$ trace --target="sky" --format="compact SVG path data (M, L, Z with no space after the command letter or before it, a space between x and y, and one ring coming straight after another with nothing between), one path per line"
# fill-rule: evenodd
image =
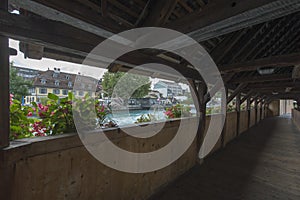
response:
M64 72L76 74L79 72L84 75L90 76L96 78L102 77L102 76L106 70L107 69L102 69L96 70L100 73L98 74L93 73L95 72L94 67L78 64L62 61L55 60L53 59L43 58L40 60L25 58L23 53L19 50L19 41L13 40L14 39L9 39L9 46L17 50L17 55L15 56L10 56L10 60L12 63L13 61L15 66L45 71L49 68L51 71L55 68L60 68L62 72ZM153 85L162 79L152 78L150 78L152 85L151 83L151 88L153 88ZM182 89L188 89L188 86L183 84L179 84L184 88Z

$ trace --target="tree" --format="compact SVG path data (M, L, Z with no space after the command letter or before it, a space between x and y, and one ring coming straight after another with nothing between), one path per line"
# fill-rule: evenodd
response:
M151 85L150 78L136 74L120 72L113 73L109 72L105 72L103 76L102 83L103 90L106 92L107 96L112 97L113 95L117 97L120 97L124 99L127 99L131 97L136 98L141 98L148 94Z
M32 83L29 81L24 79L24 78L17 75L17 71L14 67L13 69L13 62L11 62L10 65L10 86L9 84L10 93L14 95L14 98L20 101L21 101L22 97L28 95L29 95L28 89L32 86Z

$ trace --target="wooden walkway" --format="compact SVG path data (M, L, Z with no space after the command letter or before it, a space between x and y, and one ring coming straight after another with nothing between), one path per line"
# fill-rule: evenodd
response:
M214 200L221 200L225 199L236 200L277 200L300 199L300 133L289 117L277 117L275 118L269 118L264 120L243 134L223 149L205 160L203 165L195 167L179 178L173 183L151 198L157 200L159 199L168 200L180 199L185 200L193 199Z

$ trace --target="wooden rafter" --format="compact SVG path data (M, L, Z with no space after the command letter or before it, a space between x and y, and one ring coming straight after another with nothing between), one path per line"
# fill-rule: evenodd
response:
M283 55L275 56L264 58L254 60L245 62L237 63L221 66L219 66L219 70L222 72L236 72L247 71L251 71L255 70L260 67L276 67L293 66L299 64L300 64L300 53L293 53L295 54Z
M0 33L13 38L30 43L36 43L46 47L73 54L85 57L90 53L92 49L104 39L100 37L65 24L56 22L51 20L28 17L11 14L6 12L0 11ZM186 78L199 79L199 73L195 70L191 68L183 68L180 64L168 61L158 57L151 56L136 52L136 53L121 57L117 63L130 66L148 63L160 63L173 68L183 74ZM122 48L121 44L117 43L115 48ZM99 59L99 65L101 65L101 61ZM47 28L51 26L51 29ZM59 29L59 32L55 31Z
M155 1L151 7L150 6L150 11L148 16L145 20L145 23L142 25L145 26L160 26L164 24L167 20L174 9L177 3L177 0L168 0L164 1Z
M262 82L279 81L288 80L292 80L292 78L291 74L277 74L273 75L268 75L260 76L262 75L254 76L245 77L237 78L232 80L231 83L255 83Z
M283 38L281 37L285 37L287 35L283 34L284 29L291 27L295 25L299 25L299 20L296 20L296 23L294 23L295 17L294 15L294 19L290 19L287 17L285 17L285 19L281 24L281 25L276 27L278 28L274 30L274 34L271 35L273 36L266 41L264 43L254 54L251 58L252 59L254 59L258 57L262 52L265 52L271 49L267 47L271 46L269 45L273 46ZM290 32L289 28L287 32L286 30L286 34ZM280 36L280 38L277 37Z
M300 10L300 3L296 0L288 2L284 0L271 1L273 0L239 0L234 2L236 3L232 8L232 1L225 0L223 1L218 1L207 5L203 10L194 12L173 22L166 25L165 27L177 30L186 33L190 35L198 41L202 41L221 35L238 30L253 25L268 21L273 18L277 18ZM228 20L228 19L230 18L230 24ZM220 12L215 12L217 10Z
M216 63L220 63L220 62L227 54L232 48L239 40L247 31L247 29L243 29L243 30L238 31L229 36L228 39L223 40L219 45L214 48L214 49L210 54Z
M236 60L235 59L239 57L239 56L253 41L261 32L267 25L268 27L268 22L262 24L260 24L254 27L239 41L239 45L240 45L234 53L228 62L229 63L231 63ZM237 60L239 60L238 58Z
M248 85L246 83L242 83L238 85L238 86L234 91L227 99L227 104L233 100L236 96L238 94Z

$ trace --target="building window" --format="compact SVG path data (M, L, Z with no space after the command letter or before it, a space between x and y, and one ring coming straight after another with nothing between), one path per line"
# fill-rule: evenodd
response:
M79 91L78 95L79 93L79 96L83 96L84 94L84 92L83 91Z
M78 93L75 91L73 91L73 94L76 95Z
M62 94L64 95L68 95L68 90L64 89L63 91L62 89Z
M60 90L58 89L53 89L53 93L56 94L60 94Z
M66 75L66 79L69 80L70 78L70 76L68 75Z
M53 77L56 78L58 77L58 73L53 73Z
M46 79L41 79L41 83L44 84L46 84Z
M72 88L70 87L72 87L72 82L68 82L68 87Z
M39 91L40 94L47 94L47 89L45 88L40 88Z
M35 88L31 88L27 91L29 91L29 93L35 93Z
M59 81L57 79L55 82L56 87L57 86L59 86Z
M34 102L34 97L31 97L31 102Z

